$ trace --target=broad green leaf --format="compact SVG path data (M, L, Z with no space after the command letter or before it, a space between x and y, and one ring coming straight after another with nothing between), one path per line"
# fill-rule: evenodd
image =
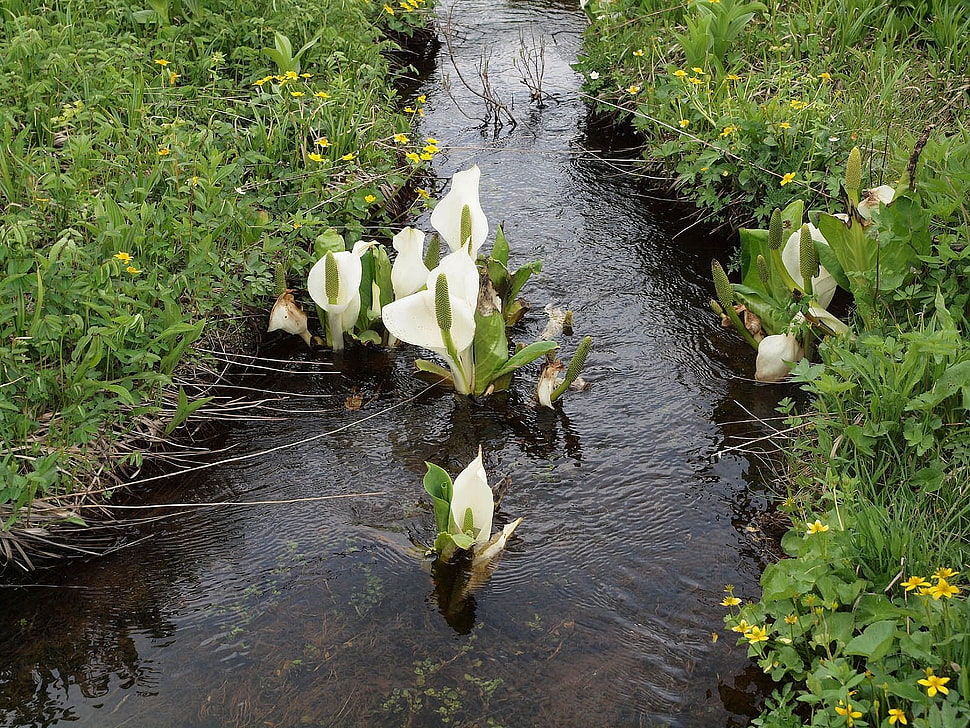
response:
M346 250L346 245L343 237L334 228L330 228L325 231L316 237L313 247L313 251L316 261L323 257L329 252L337 253Z
M897 624L895 620L888 620L871 623L858 635L849 641L845 647L844 653L863 656L872 661L877 661L881 659L888 653L894 642Z
M483 394L491 383L502 370L509 358L509 347L505 327L505 321L502 315L497 311L485 316L476 311L475 315L476 327L474 343L475 369L475 380L473 392L477 397Z
M558 344L553 341L538 341L523 348L510 357L503 368L498 373L495 378L497 378L509 373L513 372L517 369L533 361L548 352L558 348Z

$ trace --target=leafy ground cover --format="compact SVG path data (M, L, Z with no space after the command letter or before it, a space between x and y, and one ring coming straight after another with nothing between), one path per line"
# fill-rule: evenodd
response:
M246 327L247 307L274 292L274 271L279 265L296 279L310 267L315 238L334 228L351 244L405 210L436 147L410 137L411 118L422 113L420 98L405 107L395 92L388 54L425 21L424 0L384 6L360 0L236 0L148 0L144 7L117 0L39 2L11 0L0 5L0 258L0 371L0 560L25 558L22 541L54 523L79 520L75 506L120 468L141 465L146 443L166 438L196 406L171 382L194 342L227 340Z
M838 185L850 148L860 146L866 158L873 187L897 179L899 155L908 153L928 122L935 124L939 133L955 130L959 114L966 111L967 68L970 57L970 18L960 0L885 3L872 0L801 0L794 2L735 0L696 0L672 3L661 0L591 0L585 7L591 23L578 69L586 75L586 88L599 111L631 119L648 146L650 162L664 166L704 206L720 212L733 206L736 214L762 221L794 197L804 197L812 208L840 195Z
M644 138L648 163L662 167L704 206L733 219L767 221L773 211L800 199L815 223L820 213L848 214L846 229L862 229L861 247L876 254L868 274L848 282L855 296L843 313L852 331L820 341L814 358L795 365L791 378L812 396L805 412L784 398L787 463L777 503L792 525L780 544L788 557L766 567L757 599L726 589L726 624L762 668L781 684L754 724L764 726L961 726L970 723L970 613L965 572L970 561L970 345L970 286L970 133L967 128L967 16L961 2L881 3L864 0L802 0L786 3L707 0L673 4L643 0L591 0L586 9L592 20L580 69L599 110L631 119ZM863 222L843 181L851 147L862 148L864 186L894 185L898 198ZM880 252L916 251L906 269L880 279ZM794 295L792 306L808 309L808 297ZM737 283L718 294L730 298L743 288Z

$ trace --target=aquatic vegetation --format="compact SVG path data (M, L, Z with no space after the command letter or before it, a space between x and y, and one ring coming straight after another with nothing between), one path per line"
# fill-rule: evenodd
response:
M520 518L507 525L493 537L491 531L495 503L482 460L482 453L480 448L478 455L453 481L441 467L426 462L427 472L424 478L424 488L432 498L438 532L434 547L438 557L446 561L458 550L473 551L473 568L488 566L503 550L508 539L521 522Z
M436 205L430 219L438 234L424 253L424 232L408 227L396 234L391 243L397 254L392 264L384 248L374 243L357 242L351 252L345 249L343 237L331 230L317 238L314 248L318 258L308 277L307 289L319 308L330 347L336 351L343 349L345 334L363 342L392 345L399 341L421 347L436 354L447 366L419 358L416 363L418 370L435 375L460 393L481 396L508 388L513 372L559 347L555 341L543 340L511 350L507 329L522 317L526 307L518 295L528 279L542 268L538 261L509 272L509 242L499 227L490 256L479 254L489 232L487 219L479 201L480 170L475 166L455 174L448 194ZM551 383L549 404L576 380L588 354L591 342L585 340L571 362L568 378ZM452 251L438 260L438 240L443 240Z
M912 280L917 262L931 251L928 218L903 182L896 190L887 187L860 194L861 164L859 149L851 150L843 185L848 203L847 212L832 214L814 210L807 215L818 223L802 223L804 204L800 199L772 213L768 230L741 229L742 283L732 285L719 262L711 265L717 296L714 306L727 325L732 326L758 351L756 378L760 381L781 381L802 356L810 356L815 339L848 332L848 326L827 311L838 286L851 293L858 307L870 306L878 294L898 290ZM783 247L781 241L785 230L792 230Z

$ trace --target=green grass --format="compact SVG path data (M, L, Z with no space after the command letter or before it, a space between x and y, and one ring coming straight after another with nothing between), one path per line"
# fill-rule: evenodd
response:
M158 434L186 414L186 400L176 413L161 410L162 392L172 388L172 376L199 337L221 338L274 290L274 268L280 264L294 281L306 275L316 237L333 227L349 242L375 234L408 204L400 192L425 169L421 145L403 139L420 107L405 111L395 92L386 52L395 49L388 36L403 37L424 23L425 13L414 4L393 13L362 0L245 0L202 3L192 0L151 0L139 8L115 0L34 2L9 0L0 4L0 147L0 331L4 343L0 350L0 511L4 530L28 525L33 499L63 497L93 485L103 473L142 462L133 440Z
M966 113L965 69L970 58L970 19L959 0L887 3L870 0L801 0L797 3L699 0L673 4L659 0L592 0L585 8L591 19L578 69L586 75L586 89L600 111L632 120L647 145L644 155L652 164L661 165L702 205L722 213L765 221L774 207L783 207L794 197L804 197L811 206L822 206L838 195L842 166L852 146L860 146L870 161L872 186L897 179L915 139L930 121L940 138L958 128Z

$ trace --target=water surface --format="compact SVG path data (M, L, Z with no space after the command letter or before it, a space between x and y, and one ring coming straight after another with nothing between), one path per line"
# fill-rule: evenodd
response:
M232 425L213 443L240 457L312 438L310 442L172 479L154 496L157 502L248 502L378 493L324 501L222 506L183 512L137 533L148 540L106 557L40 574L35 585L0 589L0 618L6 638L0 663L0 716L10 726L578 726L743 726L755 688L750 664L721 628L723 585L734 583L740 596L754 597L759 564L743 527L759 495L745 480L750 464L734 452L717 458L744 406L769 415L773 396L741 379L754 358L708 311L710 257L724 254L728 242L689 222L686 208L658 202L591 130L572 64L579 49L584 17L569 3L461 2L445 25L452 39L416 92L427 96L421 132L440 141L435 170L441 181L476 162L482 169L482 207L511 239L513 264L542 258L544 271L525 291L533 306L515 336L529 342L544 328L546 303L575 311L575 336L560 339L567 357L586 333L596 341L587 369L590 390L566 395L557 411L538 410L533 400L534 369L517 378L512 392L478 403L434 389L412 376L413 351L348 350L345 356L310 355L290 340L272 339L263 355L284 360L279 375L252 369L241 382L286 393ZM490 478L504 493L496 524L523 517L523 523L490 582L464 600L449 593L449 572L433 569L420 547L433 541L434 519L420 485L426 459L457 473L481 448ZM453 61L473 84L484 57L493 91L513 110L517 126L483 124L487 109L457 78ZM543 47L545 107L532 103L517 67L523 47Z

